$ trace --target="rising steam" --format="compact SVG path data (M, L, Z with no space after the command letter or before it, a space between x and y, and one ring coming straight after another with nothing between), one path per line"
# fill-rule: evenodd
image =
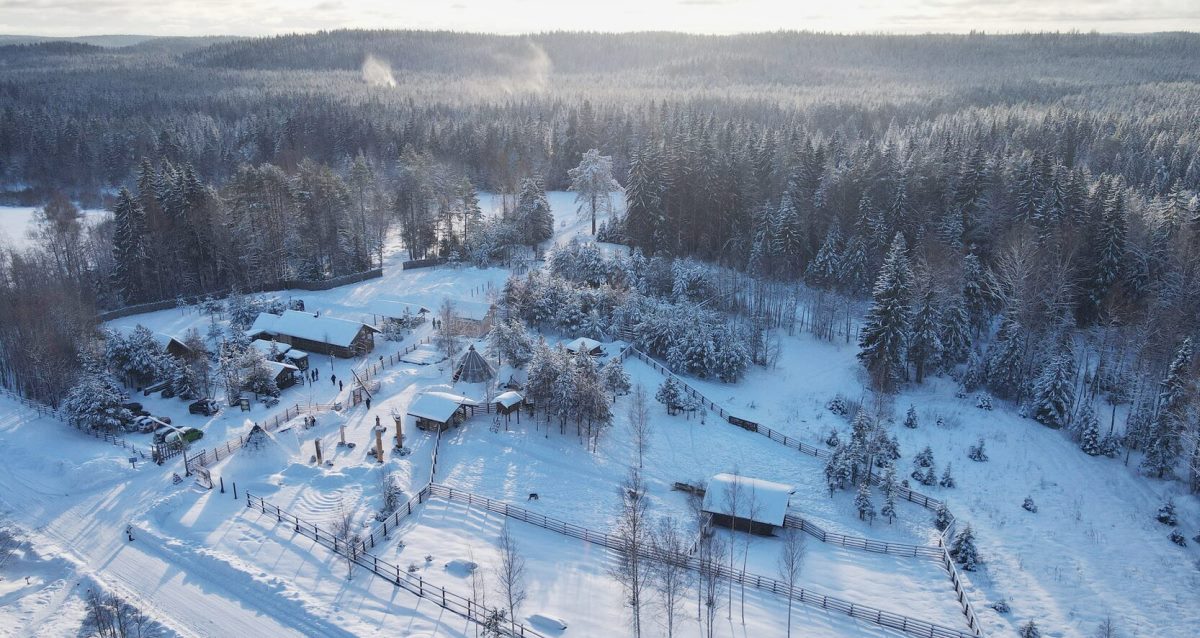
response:
M385 61L379 59L372 55L367 55L362 66L362 73L364 81L373 86L395 87L397 84L394 78L389 64Z

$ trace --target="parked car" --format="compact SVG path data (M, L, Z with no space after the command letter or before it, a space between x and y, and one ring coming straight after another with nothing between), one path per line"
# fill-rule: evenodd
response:
M165 435L163 442L169 444L177 444L181 442L191 443L201 439L203 436L203 432L195 428L186 428L182 429L174 429Z
M139 416L145 416L141 413L144 412L142 404L137 402L127 402L122 405L122 407Z
M212 416L219 411L219 407L215 401L210 399L202 399L189 404L189 413L194 414L200 414L206 416Z
M164 443L169 435L176 432L178 429L167 425L163 425L154 430L153 435L153 439L155 443Z

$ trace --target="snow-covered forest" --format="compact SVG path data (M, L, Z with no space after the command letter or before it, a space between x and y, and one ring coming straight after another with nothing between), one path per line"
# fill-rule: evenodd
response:
M154 386L162 397L220 403L221 416L181 414L208 438L179 446L243 442L234 405L266 424L273 408L350 401L334 457L347 464L346 427L372 451L389 414L357 412L362 392L394 410L398 464L370 493L390 494L381 522L423 487L440 481L500 500L551 489L521 479L500 489L485 479L487 441L525 436L582 445L507 453L533 454L538 474L562 454L576 498L597 500L606 515L571 512L612 533L619 604L595 614L589 631L618 616L640 637L646 609L688 617L680 635L724 635L714 613L742 614L739 632L780 634L779 603L721 588L718 568L751 573L767 546L792 553L792 571L773 563L757 571L800 583L804 544L789 535L758 542L734 533L685 536L699 505L672 501L657 488L704 491L691 471L739 473L735 458L773 466L764 478L795 483L829 529L945 551L946 570L976 605L914 602L914 615L988 634L1090 636L1102 615L1127 609L1105 595L1090 603L1063 594L1058 570L1040 600L1028 588L1048 577L1013 558L1032 543L985 495L998 465L1040 480L996 489L1025 515L1072 466L1119 478L1106 498L1156 497L1121 514L1153 526L1143 539L1092 530L1088 538L1153 544L1147 555L1177 575L1161 587L1195 583L1200 446L1200 40L1195 34L842 35L789 32L723 37L663 33L496 35L395 31L337 31L266 38L170 38L114 47L56 41L0 46L0 206L37 206L27 242L0 246L0 377L5 388L93 432L137 431L129 389ZM447 370L471 345L497 382L470 397L468 422L510 382L532 409L523 417L440 437L423 431L402 446L401 420L416 391L457 392L461 370ZM262 336L260 317L302 311L362 322L377 352L356 350L345 368L329 354L330 387ZM741 427L813 456L809 463L722 451L711 457L676 448L683 427L715 427L713 421ZM531 537L474 521L502 539L496 558L510 581L482 626L500 636L520 615L516 544ZM258 465L237 470L274 502L304 507L311 495ZM1169 636L1189 620L1106 617L1111 637L1120 625ZM320 472L320 440L312 461L289 437L278 463ZM428 528L411 539L423 552L473 544L468 526L443 547ZM154 521L157 534L191 529L173 509ZM421 315L381 316L374 302L402 300ZM340 511L339 541L351 546L356 513ZM94 598L86 613L101 616L128 603ZM259 568L241 549L225 547L241 571ZM1184 587L1176 600L1194 616L1198 596ZM942 499L919 512L911 489ZM440 524L464 515L447 496ZM338 483L343 506L364 492ZM820 635L860 635L833 622ZM1099 508L1076 503L1076 525ZM713 444L739 449L736 429ZM1187 559L1165 564L1177 545ZM548 608L546 591L528 592Z

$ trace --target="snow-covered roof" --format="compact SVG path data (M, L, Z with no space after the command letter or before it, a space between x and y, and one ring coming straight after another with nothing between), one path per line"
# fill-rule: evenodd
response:
M303 359L309 356L307 352L292 348L289 348L284 355L285 358L293 361Z
M394 318L398 318L406 316L415 316L424 313L429 313L430 309L422 305L403 301L383 299L373 301L369 304L368 309L371 313L385 317Z
M496 396L492 401L507 409L511 408L515 405L523 401L523 397L520 393L513 391L506 391Z
M708 482L702 507L703 511L716 514L731 516L777 526L783 525L788 506L790 495L794 490L793 486L737 475L723 473L713 476ZM730 500L736 490L736 512Z
M494 377L494 372L490 365L476 349L471 345L467 353L462 359L455 378L466 383L480 383L488 380Z
M350 347L359 333L364 327L371 330L375 329L360 322L324 316L318 316L305 312L287 309L281 316L268 313L261 313L247 332L252 335L265 333L289 336L342 347Z
M268 360L266 363L267 367L271 370L272 378L277 378L285 371L290 370L294 372L299 370L293 364L272 361Z
M603 345L598 341L584 337L581 337L564 343L565 349L571 352L592 352Z
M292 347L283 343L260 339L256 339L249 344L265 356L269 358L271 351L273 345L277 354L286 354Z
M444 392L429 391L421 394L410 404L407 410L407 414L417 417L441 423L448 422L462 405L477 405L476 401L462 396Z

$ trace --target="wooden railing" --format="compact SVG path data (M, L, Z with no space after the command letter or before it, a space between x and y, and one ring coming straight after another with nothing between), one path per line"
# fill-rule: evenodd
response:
M693 556L688 558L688 567L694 570L707 569L730 581L788 597L803 604L843 613L860 620L925 638L974 638L978 634L965 632L936 624L789 585L775 579L721 566L703 564ZM625 544L612 535L592 530L530 511L520 507L438 484L430 484L428 488L430 496L475 506L564 535L576 538L620 552L626 550ZM643 548L638 554L649 560L661 560L663 555L649 548Z
M429 600L440 607L472 622L484 624L488 621L489 610L473 600L427 582L422 578L409 573L398 565L387 562L367 552L364 543L349 543L309 522L304 521L259 497L246 493L247 507L275 517L277 522L290 524L293 531L313 540L337 554L345 557L354 564L370 571L375 575L419 597ZM546 638L544 635L513 619L509 619L498 629L503 635L515 638Z
M944 553L942 547L889 542L829 532L809 521L798 516L787 514L784 519L784 527L799 529L823 542L846 548L891 555L924 558L942 562Z
M190 456L185 453L184 459L185 467L185 474L189 475L199 467L208 467L231 455L246 445L248 433L244 433L233 439L228 440L211 448L205 448ZM335 403L321 404L297 404L285 408L284 413L278 413L258 424L266 431L273 432L281 425L302 414L315 414L329 411L334 408Z
M19 395L7 389L3 389L3 392L23 406L36 412L40 416L49 416L72 427L77 430L92 437L105 441L122 448L131 454L137 455L140 460L151 461L155 459L154 452L148 453L116 434L80 425L62 411Z

